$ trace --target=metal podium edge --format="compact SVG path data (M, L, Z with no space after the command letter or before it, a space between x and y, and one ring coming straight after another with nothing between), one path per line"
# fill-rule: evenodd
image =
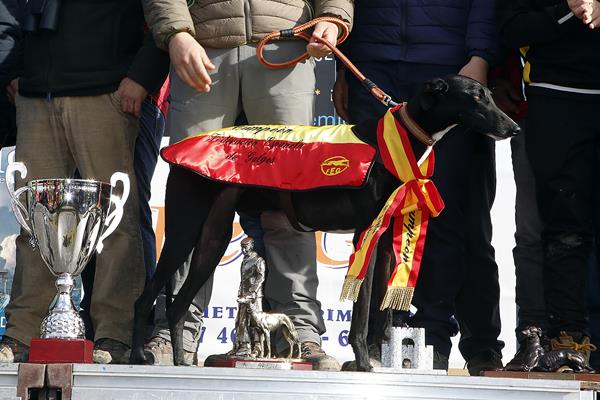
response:
M254 400L258 399L273 400L394 399L490 399L535 399L546 400L561 399L565 400L578 399L585 400L594 398L594 391L581 391L581 383L577 381L549 380L532 380L512 378L501 378L387 374L381 373L267 370L259 370L224 368L175 367L112 365L93 365L75 364L73 371L73 400L140 400L144 399L161 400Z

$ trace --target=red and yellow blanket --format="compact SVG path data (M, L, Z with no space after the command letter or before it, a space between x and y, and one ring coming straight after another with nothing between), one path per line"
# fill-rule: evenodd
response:
M165 161L188 168L208 178L230 183L290 190L307 190L328 187L359 187L364 184L375 155L376 150L355 136L350 125L325 126L321 127L261 125L259 126L239 126L211 131L188 138L163 149L161 153Z
M292 190L306 190L328 187L359 187L364 184L376 153L375 149L355 136L349 125L326 126L321 127L261 125L226 128L199 134L164 148L161 152L164 161L190 169L210 179L237 184ZM351 257L349 269L342 290L341 298L356 300L373 252L379 238L391 224L393 231L393 248L397 264L392 276L381 308L409 309L421 262L429 216L437 216L443 208L443 202L431 180L434 164L433 150L418 164L409 141L407 129L420 137L427 136L408 115L403 104L388 111L379 122L377 136L379 149L385 168L403 183L391 194L379 214L367 229L361 233L357 247ZM398 110L402 124L392 114Z

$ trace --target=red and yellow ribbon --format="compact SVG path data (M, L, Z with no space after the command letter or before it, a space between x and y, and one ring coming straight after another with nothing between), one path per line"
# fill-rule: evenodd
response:
M365 277L372 254L381 235L393 224L393 247L397 265L388 283L388 287L380 309L390 308L401 310L409 310L420 267L429 216L438 216L444 206L442 199L432 181L428 179L433 174L434 164L434 154L432 149L422 163L418 165L405 129L393 116L393 112L399 110L401 120L406 129L423 134L422 130L407 113L404 104L387 111L378 126L378 145L385 168L404 183L391 194L379 214L367 229L361 233L357 247L350 259L350 266L342 290L341 299L357 300L360 286Z

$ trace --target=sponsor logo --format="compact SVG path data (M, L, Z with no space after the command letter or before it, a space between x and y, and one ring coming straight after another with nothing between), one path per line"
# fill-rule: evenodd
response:
M323 174L327 176L333 176L338 175L348 169L350 164L349 160L342 156L335 156L327 159L322 162L320 166Z

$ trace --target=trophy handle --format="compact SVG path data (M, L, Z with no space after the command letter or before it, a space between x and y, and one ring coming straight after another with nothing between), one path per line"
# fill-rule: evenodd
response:
M123 186L123 192L120 197L112 194L112 189L111 192L111 203L115 205L113 211L108 214L105 220L106 229L103 233L98 242L96 249L98 253L101 253L104 247L103 242L110 234L112 234L119 224L123 215L123 209L130 192L130 181L127 174L120 172L115 172L111 177L110 181L112 188L116 187L118 182L122 182Z
M20 195L30 190L29 186L25 186L15 190L15 175L18 171L20 176L23 180L27 175L27 167L21 162L13 162L7 166L5 174L7 189L12 200L11 205L15 217L20 225L28 232L31 237L33 237L32 230L28 222L29 220L27 207L19 200Z

